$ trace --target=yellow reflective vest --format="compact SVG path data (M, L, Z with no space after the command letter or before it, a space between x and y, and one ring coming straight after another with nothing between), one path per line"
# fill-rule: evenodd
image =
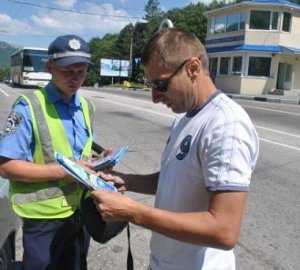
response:
M82 193L82 189L77 183L59 179L55 181L32 183L26 183L19 181L11 181L10 190L10 195L12 206L17 215L27 218L51 219L64 218L71 216L79 206ZM45 164L54 162L54 152L57 151L69 158L73 159L73 153L62 123L54 105L48 101L46 90L42 89L19 97L26 100L29 105L32 121L35 144L35 149L33 155L33 163L38 164ZM87 128L88 128L89 136L82 152L82 159L88 159L91 153L92 143L92 126L94 115L94 109L91 103L82 97L80 97L80 102Z

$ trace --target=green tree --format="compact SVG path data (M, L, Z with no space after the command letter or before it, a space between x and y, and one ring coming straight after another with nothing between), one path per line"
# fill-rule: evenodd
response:
M84 83L84 86L93 86L97 83L98 83L100 76L99 71L95 68L97 67L91 67L88 72L86 79Z
M90 50L91 48L92 59L93 63L97 63L102 58L114 58L118 56L118 54L115 49L116 43L118 39L118 35L116 34L107 34L102 38L94 38L89 42Z
M89 69L86 81L85 81L84 85L93 85L99 81L100 75L100 59L103 58L117 58L118 54L115 49L116 43L118 38L118 34L106 34L104 37L100 38L92 38L89 43L90 48L92 57L93 66Z
M160 6L160 4L158 0L148 0L148 1L145 6L145 9L144 9L146 13L145 18L147 20L149 20L155 17L158 17L162 15L162 11L159 6Z
M6 79L9 79L10 75L10 67L2 67L4 68L0 68L0 81L2 81Z
M205 40L206 33L207 27L207 20L205 16L202 14L206 11L206 7L203 3L200 3L196 4L191 4L181 9L175 9L171 10L166 13L166 17L170 19L173 23L175 27L191 32L193 32L203 43Z
M219 8L223 7L227 5L226 2L226 0L214 0L207 6L207 10L210 10ZM244 0L236 0L236 2L240 2Z
M117 55L119 59L125 59L129 60L130 58L130 48L133 37L134 27L132 24L128 24L121 30L116 41L115 46L115 50Z
M136 23L133 29L133 36L132 57L132 64L131 62L132 67L131 71L132 71L130 78L133 81L140 81L143 76L143 72L140 65L139 60L140 56L141 58L141 53L146 42L146 38L145 38L147 30L147 26L148 24L143 22L139 22L137 23Z
M139 22L135 24L133 36L133 57L140 57L141 55L142 50L145 45L146 41L146 36L148 23L141 23Z
M300 0L290 0L290 1L300 5Z
M145 33L144 38L145 43L151 38L153 34L157 31L161 21L162 21L164 14L160 8L160 4L158 0L148 0L147 4L145 5L145 9L144 9L146 13L145 16L146 21L147 19L147 24Z

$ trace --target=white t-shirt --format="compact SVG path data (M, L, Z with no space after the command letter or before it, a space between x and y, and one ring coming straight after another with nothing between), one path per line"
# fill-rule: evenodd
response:
M196 212L208 210L210 191L234 190L239 191L248 191L252 172L257 161L259 149L259 140L253 124L244 109L221 92L213 95L211 99L199 109L185 115L175 121L169 140L162 155L158 189L156 196L155 207L176 212ZM235 269L235 261L233 250L227 251L181 242L167 237L158 233L152 232L150 265L153 270L231 270Z

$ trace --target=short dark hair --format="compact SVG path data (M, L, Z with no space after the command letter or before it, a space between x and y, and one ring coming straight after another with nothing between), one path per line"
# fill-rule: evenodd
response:
M160 31L155 34L147 43L143 50L141 60L144 65L146 65L151 61L152 57L157 56L162 59L163 64L167 68L173 69L177 67L184 61L192 57L200 57L203 68L208 71L208 57L205 49L203 45L197 37L193 33L182 30L175 28L168 28Z

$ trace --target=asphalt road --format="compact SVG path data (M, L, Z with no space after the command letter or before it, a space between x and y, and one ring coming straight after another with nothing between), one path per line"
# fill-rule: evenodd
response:
M235 249L237 260L237 269L246 270L298 270L300 263L300 236L300 180L300 106L252 101L237 100L247 111L255 124L260 138L260 156L252 180L247 207L241 233L241 237ZM174 114L162 105L152 104L149 93L141 91L111 90L90 90L81 90L82 95L92 98L96 106L96 140L102 145L115 148L121 145L128 145L131 150L117 169L128 172L150 173L159 169L160 155L167 139ZM113 270L126 269L127 242L126 233L124 232L104 246L93 242L89 253L88 262L89 270ZM135 265L135 269L146 269L148 262L150 232L137 226L131 226L132 232L132 246ZM2 126L11 105L18 94L32 90L13 88L0 84L0 126ZM149 205L153 204L153 197L129 193L132 197ZM17 244L18 249L17 254L20 261L22 249L19 233Z

